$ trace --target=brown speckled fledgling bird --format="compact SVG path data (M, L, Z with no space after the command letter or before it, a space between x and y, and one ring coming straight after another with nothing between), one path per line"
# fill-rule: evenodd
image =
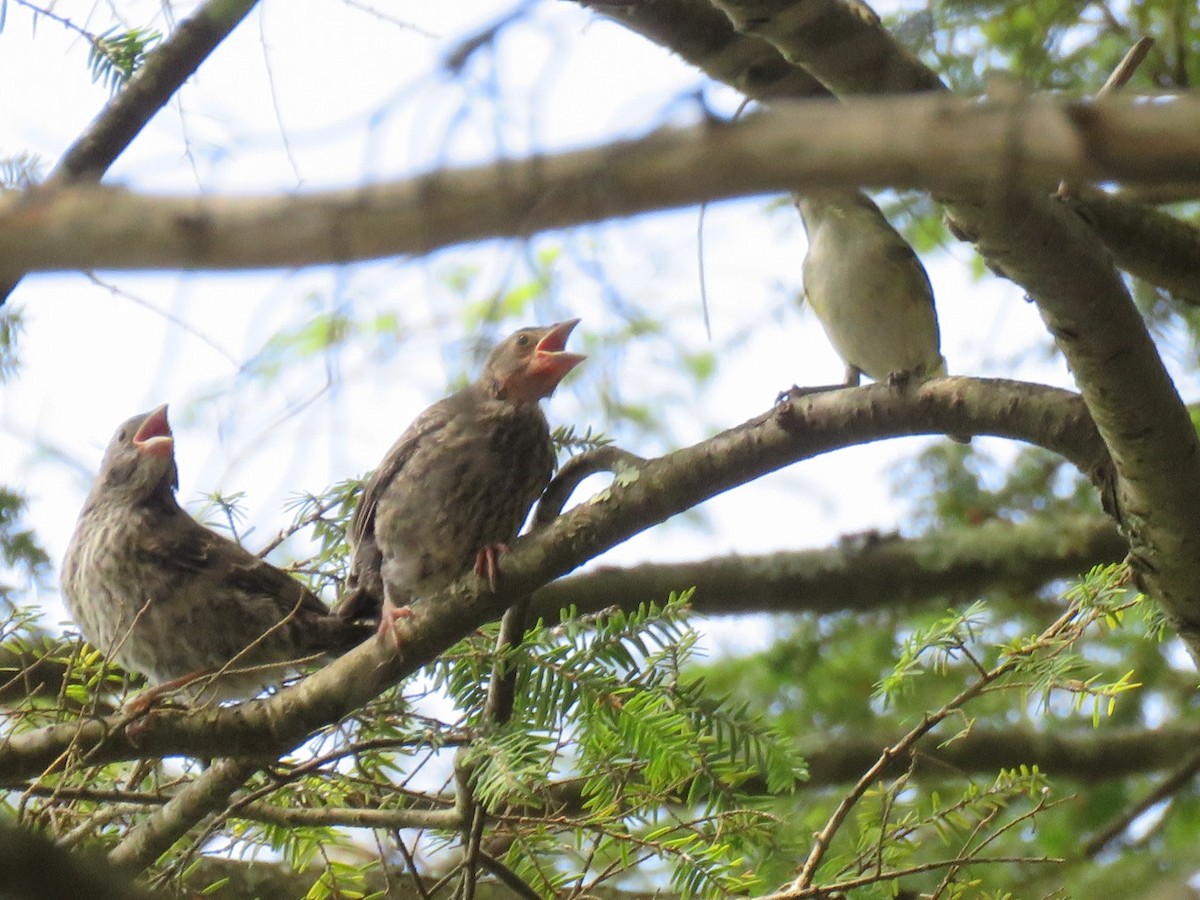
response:
M379 617L382 635L413 599L440 589L473 568L479 575L495 579L498 557L515 538L530 509L551 478L555 460L546 419L538 402L551 395L563 377L586 357L563 349L578 319L546 327L522 328L494 348L478 381L424 410L390 449L366 486L350 526L354 550L347 591L336 610L349 619Z
M197 702L253 696L295 670L298 660L341 654L372 632L333 615L314 594L292 577L195 521L176 502L177 473L166 405L121 424L109 445L63 561L61 580L67 606L87 641L127 669L145 674L152 687L202 673L222 673L216 678L198 678L188 691Z

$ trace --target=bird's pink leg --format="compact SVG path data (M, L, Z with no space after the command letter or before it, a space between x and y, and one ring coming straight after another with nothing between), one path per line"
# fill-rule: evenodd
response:
M500 542L487 545L479 550L474 566L474 573L480 577L486 577L492 590L496 590L496 584L499 573L499 560L502 554L509 552L509 548L507 544Z
M409 605L397 607L390 599L385 597L382 607L378 631L379 637L390 642L397 650L401 644L397 627L400 620L412 617L414 613Z

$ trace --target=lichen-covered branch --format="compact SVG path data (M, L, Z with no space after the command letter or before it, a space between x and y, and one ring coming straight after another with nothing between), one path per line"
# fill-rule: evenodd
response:
M123 837L119 843L107 854L109 863L123 870L138 872L150 865L166 852L198 822L212 812L225 806L230 796L256 772L259 766L255 761L242 759L223 759L214 763L176 795Z
M1116 98L1099 105L1048 96L1022 98L1019 102L986 102L943 95L781 104L737 122L660 130L646 137L542 157L434 172L397 182L295 196L166 198L101 187L38 188L0 197L0 257L6 270L53 271L80 269L242 269L312 265L427 252L453 244L500 236L515 236L722 199L788 191L849 189L864 185L910 187L947 192L987 193L991 186L1102 179L1136 183L1200 179L1200 98L1181 98L1149 105ZM1016 266L1003 245L984 248L1003 265ZM1055 204L1054 227L1077 217ZM1042 200L1041 218L1051 217L1050 200ZM1157 132L1153 146L1142 140L1147 131Z
M650 563L629 567L602 567L548 584L534 595L532 614L556 622L559 610L574 606L582 614L617 605L633 610L638 603L667 596L672 591L695 586L690 605L698 612L710 616L763 612L775 613L865 611L969 599L985 592L1004 589L1033 591L1050 581L1083 572L1095 565L1121 561L1129 546L1109 520L1082 516L1065 520L1041 520L1022 523L990 522L969 529L937 531L913 540L879 532L851 535L829 548L755 555L737 555L680 563Z

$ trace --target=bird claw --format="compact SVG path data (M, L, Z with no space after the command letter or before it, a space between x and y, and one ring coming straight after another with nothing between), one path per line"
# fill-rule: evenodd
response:
M499 570L499 561L501 556L509 551L508 544L498 543L488 545L479 550L474 566L474 571L477 576L488 579L490 588L495 592Z
M397 607L391 600L385 598L382 609L377 633L379 638L390 643L394 650L398 650L401 645L400 635L398 627L400 620L411 618L414 614L410 606L406 605Z
M854 385L840 383L839 384L808 386L802 387L795 384L789 389L779 392L775 400L776 406L785 406L793 401L818 394L840 390Z
M149 688L141 692L123 707L123 711L128 718L133 721L145 718L153 709L168 694L186 687L211 674L213 669L205 668Z

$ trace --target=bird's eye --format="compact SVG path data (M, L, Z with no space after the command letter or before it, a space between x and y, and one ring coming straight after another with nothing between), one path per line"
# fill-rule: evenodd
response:
M119 431L118 440L122 442L126 441L129 437L129 433L128 429L124 428Z
M526 334L520 334L517 338L517 347L525 347L529 345L530 341L530 337Z

